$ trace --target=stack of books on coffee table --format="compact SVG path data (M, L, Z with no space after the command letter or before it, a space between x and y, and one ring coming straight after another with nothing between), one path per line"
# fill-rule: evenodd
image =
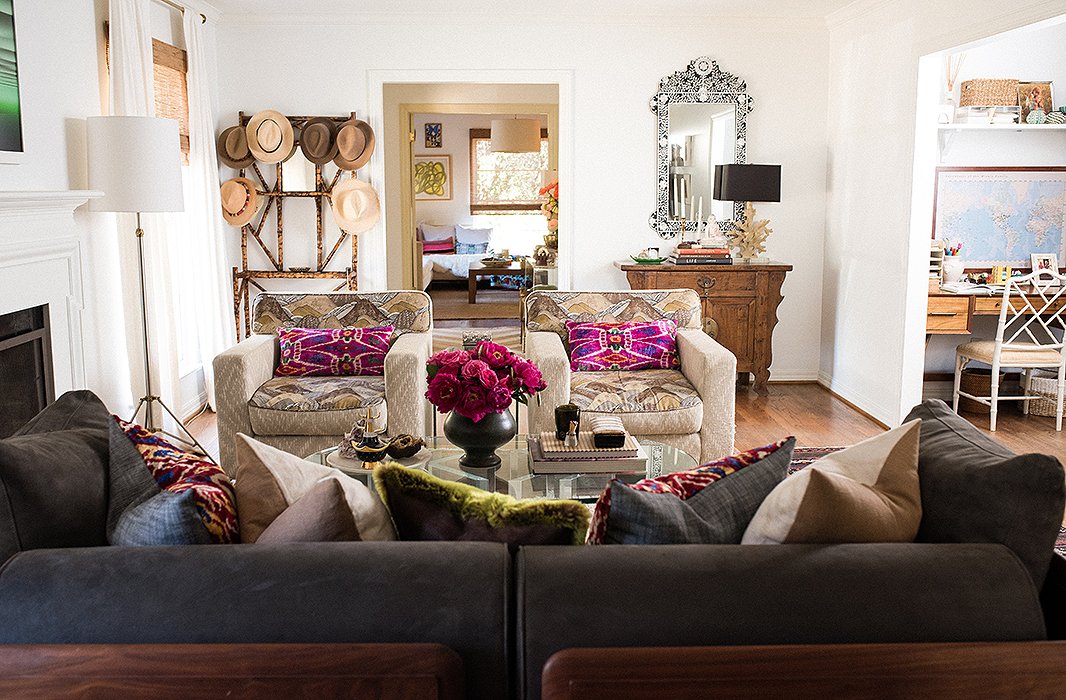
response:
M551 432L545 432L528 438L529 458L531 471L542 474L563 473L614 473L646 470L648 461L647 454L632 435L626 434L624 443L621 447L601 449L594 446L592 433L587 431L578 434L578 445L569 448Z

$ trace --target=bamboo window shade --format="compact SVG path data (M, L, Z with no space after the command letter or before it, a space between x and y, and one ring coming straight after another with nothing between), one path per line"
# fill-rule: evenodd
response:
M187 75L188 64L187 52L166 42L153 38L153 61L155 116L175 119L178 123L183 165L189 165L190 140L189 135L189 117ZM105 50L109 69L110 47L109 22L104 22Z
M156 117L174 119L178 122L183 161L187 166L190 147L187 75L187 53L183 50L157 39L153 39L154 84Z

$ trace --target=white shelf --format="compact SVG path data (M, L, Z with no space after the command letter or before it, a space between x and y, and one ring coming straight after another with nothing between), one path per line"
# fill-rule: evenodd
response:
M1036 125L1026 124L982 124L967 123L963 124L942 124L937 126L938 130L943 131L968 131L973 130L996 131L1013 131L1017 132L1034 131L1061 131L1066 130L1066 124L1040 124Z

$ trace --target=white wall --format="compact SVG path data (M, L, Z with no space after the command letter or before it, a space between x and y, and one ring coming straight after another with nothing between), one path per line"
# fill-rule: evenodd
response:
M911 210L912 193L925 186L914 178L915 127L919 57L1048 18L1062 12L1062 3L1036 0L1013 2L1008 10L996 0L938 2L861 0L830 16L829 166L823 299L821 381L880 420L894 425L921 396L929 221Z
M573 239L575 288L626 288L625 278L612 263L647 246L663 244L646 225L655 196L655 121L647 103L662 77L683 68L698 55L711 55L723 68L744 78L755 103L748 121L748 160L783 165L782 203L759 206L776 230L768 245L770 256L796 266L786 281L775 339L775 379L814 379L818 369L823 237L826 195L827 32L823 19L748 19L739 17L635 15L618 14L601 5L599 9L582 7L564 19L501 7L493 15L454 13L422 22L407 14L338 15L334 17L246 15L226 17L219 30L220 90L223 124L231 123L237 111L272 107L288 113L341 114L367 108L368 71L412 69L448 76L456 72L562 70L573 73L573 126L561 136L572 144L574 182L562 194L563 206L573 206ZM341 60L332 71L311 60L314 46L340 52ZM367 250L384 250L381 227L367 235ZM386 215L393 216L395 190L386 189ZM364 259L364 265L382 267L384 259Z

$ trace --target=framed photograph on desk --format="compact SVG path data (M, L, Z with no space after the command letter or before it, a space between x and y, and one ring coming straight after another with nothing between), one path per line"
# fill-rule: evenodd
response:
M1066 167L1062 166L945 166L936 168L934 200L933 238L959 243L968 268L990 268L994 266L1026 267L1032 254L1050 254L1066 259L1066 239L1063 234L1066 205Z
M1031 267L1032 271L1046 271L1058 274L1059 267L1058 266L1057 255L1053 253L1032 253L1030 256Z

